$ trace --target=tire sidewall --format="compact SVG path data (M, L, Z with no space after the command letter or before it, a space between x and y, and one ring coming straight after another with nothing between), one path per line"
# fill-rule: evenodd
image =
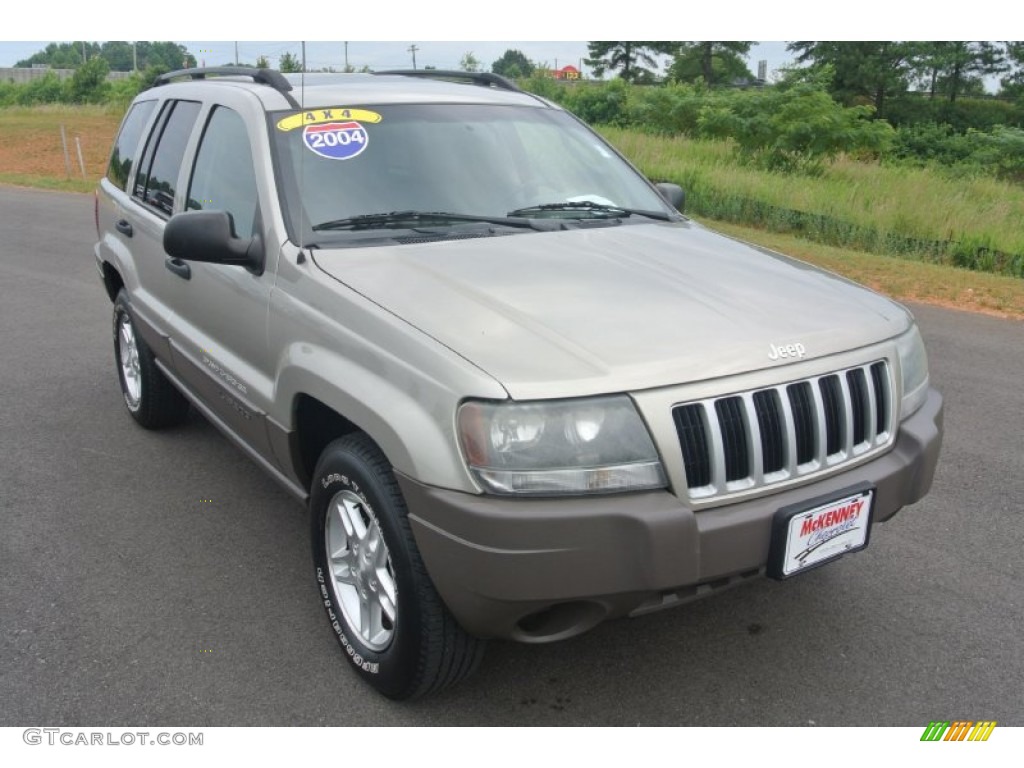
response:
M326 450L315 471L310 500L314 567L320 599L339 645L351 665L361 677L380 692L392 698L404 698L415 679L420 656L422 633L416 586L412 578L411 555L404 532L406 511L400 498L395 499L368 463L343 445L334 444ZM325 539L326 518L331 500L341 491L349 491L359 497L375 518L391 560L396 582L396 614L391 642L384 650L376 651L364 646L357 629L350 626L344 616L330 576Z
M123 401L131 414L136 415L141 411L146 394L146 381L140 368L140 387L138 401L133 405L128 396L127 384L125 380L121 354L120 333L121 318L126 318L131 327L140 361L144 352L140 345L140 341L132 319L127 300L123 292L118 294L114 304L113 321L113 333L115 360L115 364Z

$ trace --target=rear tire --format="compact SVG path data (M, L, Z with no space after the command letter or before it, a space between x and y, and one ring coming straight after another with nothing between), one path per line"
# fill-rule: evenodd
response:
M136 331L131 315L129 301L125 290L121 289L114 302L113 327L115 360L121 391L128 411L141 426L148 429L157 429L181 424L187 417L189 410L189 402L162 373L156 365L154 355Z
M359 676L384 695L393 699L408 699L440 691L469 675L480 663L485 643L463 631L441 600L426 571L412 535L406 505L386 457L366 435L354 434L333 441L323 452L314 473L310 504L313 555L318 593L342 651Z

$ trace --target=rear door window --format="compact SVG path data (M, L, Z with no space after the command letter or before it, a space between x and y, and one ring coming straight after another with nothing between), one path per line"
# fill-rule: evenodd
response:
M135 183L134 196L150 208L168 217L172 214L177 183L185 150L200 110L200 103L189 101L172 101L166 105L146 148Z

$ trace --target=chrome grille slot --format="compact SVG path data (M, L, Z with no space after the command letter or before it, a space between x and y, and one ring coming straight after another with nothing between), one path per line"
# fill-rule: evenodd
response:
M689 496L695 499L715 498L823 473L888 446L892 442L891 382L888 364L882 361L805 379L675 406L673 416L680 445Z

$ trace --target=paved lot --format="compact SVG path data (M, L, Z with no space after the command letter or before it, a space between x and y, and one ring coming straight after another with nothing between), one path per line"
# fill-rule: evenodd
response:
M169 433L149 433L137 428L122 406L114 374L108 302L94 269L92 197L0 188L0 725L307 725L414 724L924 725L934 719L997 719L1001 725L1024 725L1024 567L1024 323L915 306L929 348L933 380L947 397L945 449L932 495L876 530L867 551L785 584L760 581L679 610L610 623L576 640L538 648L494 642L477 676L435 699L408 704L389 703L362 685L344 666L313 591L305 511L200 417Z

